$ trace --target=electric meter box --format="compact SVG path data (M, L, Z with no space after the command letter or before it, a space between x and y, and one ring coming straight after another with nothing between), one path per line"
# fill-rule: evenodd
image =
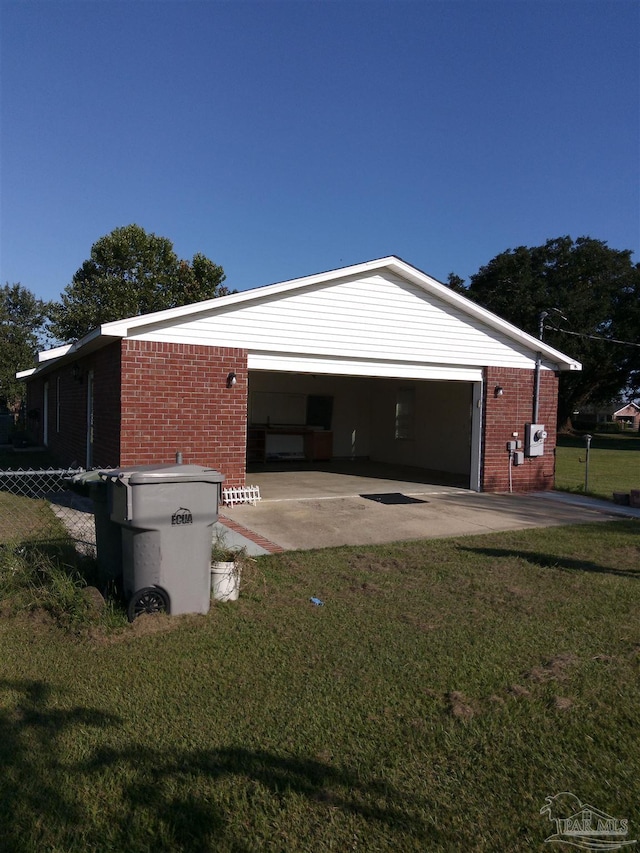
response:
M525 426L525 452L528 457L541 456L544 454L544 443L547 437L547 432L543 424L526 423Z

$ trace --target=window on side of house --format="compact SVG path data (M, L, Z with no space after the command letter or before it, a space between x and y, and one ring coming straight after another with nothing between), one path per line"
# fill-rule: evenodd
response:
M60 378L59 375L56 379L56 433L60 433Z
M414 438L415 413L415 389L412 387L398 389L396 396L395 417L395 434L394 436L396 440L410 440Z

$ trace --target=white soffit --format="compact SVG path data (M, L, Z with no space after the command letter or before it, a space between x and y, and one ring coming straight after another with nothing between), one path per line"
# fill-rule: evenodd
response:
M414 363L376 362L353 359L345 360L286 354L249 352L248 357L248 369L263 371L305 373L368 377L422 380L437 380L475 382L483 381L482 368L458 367Z

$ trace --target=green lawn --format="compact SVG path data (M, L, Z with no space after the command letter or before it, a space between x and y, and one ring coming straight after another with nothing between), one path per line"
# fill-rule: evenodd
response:
M632 489L640 489L640 437L635 433L628 436L620 435L594 434L589 452L588 493L595 496L611 500L614 491L628 492ZM559 436L556 454L556 488L563 491L584 492L585 488L586 456L586 443L583 437L567 436Z
M130 626L115 619L110 628L90 617L69 623L54 612L13 603L12 583L6 582L0 629L0 849L17 853L112 851L493 851L539 851L556 828L540 811L546 797L568 790L588 804L630 822L629 839L640 838L640 619L640 522L628 521L371 547L350 547L268 556L253 563L253 582L235 604L215 604L208 617L145 617ZM2 570L18 573L20 555L4 552ZM322 598L324 606L312 606L310 596Z

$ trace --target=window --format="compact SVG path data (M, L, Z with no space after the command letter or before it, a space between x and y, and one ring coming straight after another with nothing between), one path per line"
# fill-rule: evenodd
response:
M399 388L396 395L395 418L395 439L401 439L410 440L414 438L415 408L415 388Z
M43 390L43 437L42 439L44 447L48 446L48 442L49 438L48 434L49 426L49 382L45 380Z

